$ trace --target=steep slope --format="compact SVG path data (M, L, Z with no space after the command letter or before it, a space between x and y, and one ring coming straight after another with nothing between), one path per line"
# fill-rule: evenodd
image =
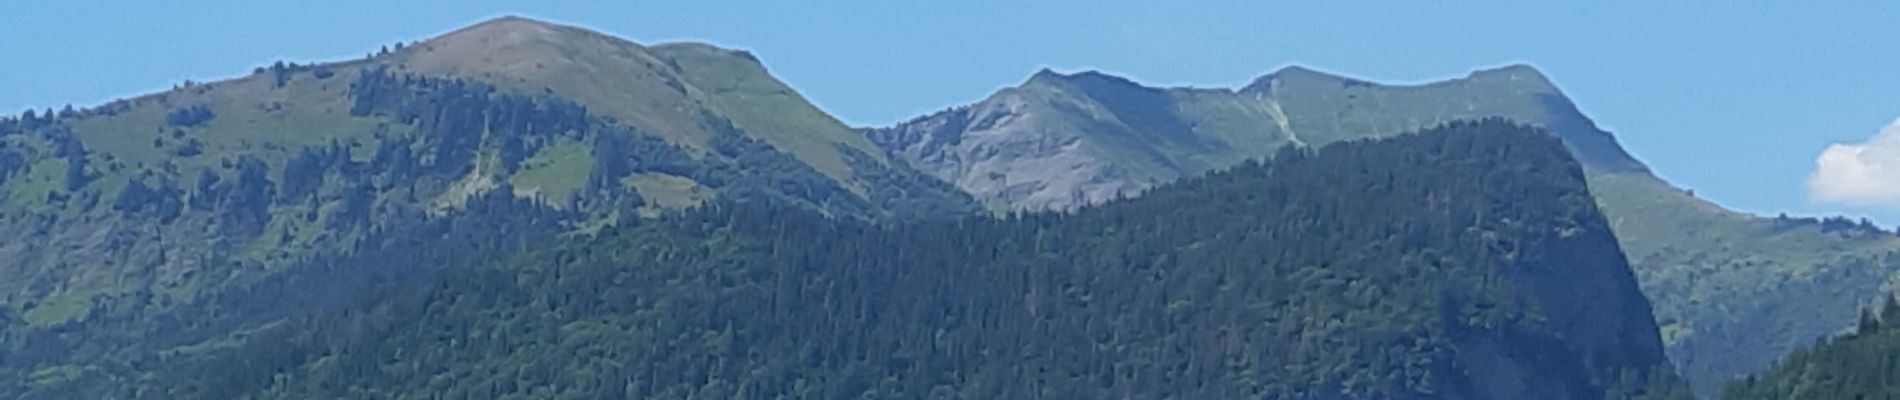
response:
M1552 133L1559 136L1589 171L1639 172L1647 169L1624 151L1611 135L1598 129L1539 71L1524 65L1511 66L1476 71L1461 79L1411 86L1389 86L1327 74L1299 67L1288 67L1259 79L1239 91L1240 95L1273 104L1302 141L1317 144L1360 138L1387 136L1451 120L1496 117L1503 117L1549 127Z
M1725 389L1721 398L1725 400L1838 399L1900 399L1900 346L1900 306L1890 298L1877 318L1870 310L1863 314L1856 332L1821 342L1795 352L1770 370L1744 380L1731 383Z
M1246 398L1289 399L1678 399L1649 310L1576 165L1557 141L1528 128L1495 120L1456 124L1416 135L1330 146L1167 186L1140 198L1079 211L872 225L767 202L722 203L552 246L527 245L513 258L429 261L431 245L394 247L373 259L407 267L373 268L356 296L333 308L291 314L214 344L151 348L162 356L125 355L128 370L77 367L40 373L24 398L108 397L129 393L174 398ZM311 282L260 285L188 314L212 314L284 298L324 298L339 285Z
M1360 139L1386 137L1452 120L1500 117L1541 126L1560 138L1584 166L1596 196L1655 305L1674 359L1704 393L1710 393L1726 379L1761 369L1791 349L1852 323L1851 306L1878 294L1880 278L1900 272L1900 238L1868 227L1806 219L1771 219L1724 210L1655 177L1577 109L1545 76L1529 66L1506 66L1443 82L1403 86L1384 85L1293 67L1274 72L1241 89L1150 88L1122 79L1091 72L1066 75L1042 72L1023 85L1002 91L983 101L887 128L867 129L866 134L889 153L959 187L997 209L1064 209L1130 195L1169 181L1270 154L1282 144L1314 146Z
M735 127L854 188L863 189L835 145L849 146L884 161L873 145L841 123L815 108L773 76L749 53L687 42L649 47L584 29L513 17L505 17L455 31L394 52L382 62L408 72L482 81L503 89L523 93L545 92L570 100L593 111L666 138L671 142L705 150L716 133L700 122L704 111L732 121Z
M462 212L468 201L496 191L561 210L566 228L585 233L638 216L653 216L723 197L736 201L769 198L840 217L879 219L978 213L966 195L887 157L857 133L811 106L742 52L691 44L646 47L583 29L512 17L497 19L356 60L306 65L280 63L256 69L253 75L209 83L187 82L171 90L78 110L36 112L0 119L0 237L0 305L27 328L56 330L66 323L199 301L226 286L256 282L323 254L352 251L377 234L435 217Z
M1120 78L1092 72L1066 75L1044 70L1019 87L1002 90L981 103L922 118L892 128L869 130L867 136L896 156L955 185L995 208L1026 210L1063 209L1134 195L1147 188L1245 160L1250 154L1270 152L1289 141L1271 114L1259 105L1241 101L1230 92L1148 88ZM1176 107L1177 102L1195 107Z

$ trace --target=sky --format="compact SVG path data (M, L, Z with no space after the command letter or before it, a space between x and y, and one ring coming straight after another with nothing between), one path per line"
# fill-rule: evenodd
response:
M825 110L852 125L887 125L922 114L979 100L998 88L1019 84L1038 69L1101 70L1155 86L1236 87L1282 66L1296 64L1382 83L1418 83L1460 76L1474 69L1519 62L1534 65L1548 75L1589 115L1663 178L1729 208L1765 214L1868 216L1888 225L1900 223L1900 127L1887 127L1900 116L1900 2L1785 2L1744 7L1747 2L1683 1L1524 2L1520 1L1396 2L1144 1L1098 0L911 2L883 1L480 1L398 2L343 0L320 2L217 1L129 2L10 1L0 6L0 112L89 104L161 90L188 79L202 81L238 76L276 60L304 62L355 58L397 41L419 40L493 17L518 15L577 25L640 42L697 41L752 51L773 73Z

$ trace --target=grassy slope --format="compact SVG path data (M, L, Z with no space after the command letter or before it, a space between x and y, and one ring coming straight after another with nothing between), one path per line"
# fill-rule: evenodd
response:
M438 76L458 77L486 82L504 89L529 94L550 93L581 104L594 113L604 115L662 137L673 143L702 149L712 134L699 124L698 107L685 91L667 62L640 45L582 29L511 17L489 21L408 46L394 53L389 62L403 71Z
M57 216L60 228L42 240L0 243L0 256L88 250L87 256L45 257L0 265L0 274L43 277L0 282L0 290L15 297L5 305L38 324L57 324L84 314L90 298L149 289L187 299L203 287L229 278L194 275L200 262L184 251L168 254L143 241L120 254L91 251L133 238L109 238L109 232L131 230L231 249L241 263L295 259L322 238L327 206L315 220L305 220L300 212L276 211L261 236L229 242L212 231L141 227L150 222L124 218L110 206L127 182L170 180L185 188L195 187L199 170L210 170L226 181L235 177L229 163L243 157L256 157L270 167L272 180L280 180L284 165L304 148L343 144L359 162L372 156L379 138L411 136L413 127L379 116L351 117L349 89L360 67L387 66L401 73L467 78L529 95L551 94L581 104L593 114L608 117L701 154L711 136L701 113L727 118L745 132L788 153L863 195L865 187L842 160L835 143L857 148L884 162L872 144L808 103L746 54L700 45L674 44L656 50L590 31L518 18L501 18L365 59L321 64L334 75L320 79L308 69L296 69L280 87L269 71L116 101L98 108L111 110L65 121L90 152L88 171L98 177L81 190L100 198L93 207L64 207L48 200L48 194L62 190L67 163L50 157L50 144L30 134L0 139L42 155L0 188L0 215L13 215L11 232L31 232L28 216ZM558 205L583 185L593 161L588 143L567 141L542 149L511 176L489 167L449 184L454 189L482 189L508 181L523 195L538 195ZM686 207L711 198L713 190L679 177L637 177L629 182L661 207ZM168 112L198 106L210 108L216 115L201 125L176 127L166 122ZM152 270L127 270L122 264L134 258L168 259ZM464 190L453 190L440 198L418 200L452 206ZM178 150L195 141L203 154L185 157ZM482 165L493 167L493 151L479 158Z
M1900 250L1900 239L1864 238L1870 240L1844 240L1838 235L1823 234L1807 229L1776 231L1772 219L1728 210L1668 184L1651 176L1635 174L1598 174L1592 177L1593 187L1617 198L1599 200L1617 215L1612 221L1618 231L1634 238L1657 239L1640 243L1626 243L1625 248L1631 260L1661 257L1682 247L1702 247L1696 250L1717 250L1743 252L1737 256L1743 259L1773 262L1797 279L1812 276L1821 265L1841 253L1879 252ZM1757 285L1771 282L1752 282Z
M677 65L689 95L715 112L730 119L736 127L778 148L788 152L834 178L849 178L850 171L834 144L841 144L858 149L883 161L882 152L865 138L811 104L785 84L773 78L751 54L694 43L675 43L652 47L653 51Z
M203 84L128 100L126 112L82 119L73 123L74 133L82 139L89 150L109 155L127 165L149 167L167 163L175 164L183 171L196 171L200 166L216 170L223 159L244 156L256 157L277 168L300 148L329 145L333 139L349 146L360 156L366 157L376 134L401 135L406 127L378 119L349 116L348 85L354 78L354 69L338 68L337 74L327 79L319 79L308 73L297 74L282 87L276 87L267 74ZM172 110L201 105L212 109L217 116L201 126L174 127L166 125L165 116ZM198 139L205 155L194 157L175 156L173 151L190 139ZM182 137L173 137L173 129L184 132Z
M1900 277L1891 260L1900 247L1900 239L1886 233L1826 233L1814 225L1778 228L1775 219L1727 210L1644 173L1600 173L1591 175L1591 184L1654 306L1664 338L1683 373L1702 395L1713 395L1724 381L1767 368L1783 355L1818 338L1837 333L1854 322L1853 308L1879 296L1880 282Z
M641 210L645 214L651 216L665 209L680 209L700 204L712 198L711 190L689 179L676 176L654 173L636 173L623 179L623 184L632 187L651 204Z
M479 80L509 90L528 94L549 93L574 101L597 114L608 116L680 145L703 151L713 133L701 122L701 109L731 120L736 127L814 167L849 188L863 189L834 147L837 143L880 155L872 144L817 108L768 73L758 61L746 53L697 44L682 43L650 47L579 28L511 17L486 22L413 45L397 52L390 62L406 71Z
M1036 108L1032 113L1060 117L1026 119L1039 124L1034 130L1055 134L1071 134L1085 138L1081 143L1098 157L1114 162L1143 188L1199 174L1211 169L1237 163L1257 154L1266 154L1286 143L1286 136L1278 128L1279 124L1265 109L1226 90L1145 88L1122 79L1094 73L1065 75L1044 71L1023 85L1006 90Z
M1235 96L1231 91L1216 89L1172 89L1169 93L1175 104L1173 112L1191 125L1196 133L1223 142L1230 151L1216 154L1195 155L1197 161L1209 165L1230 165L1258 154L1269 154L1294 140L1281 123L1282 119L1263 102L1251 101L1243 96Z
M517 193L537 197L556 205L567 204L575 192L585 187L588 175L595 162L588 146L576 140L563 137L522 162L517 172L509 178L509 182L515 189Z
M1545 120L1545 110L1534 102L1525 101L1531 94L1555 92L1535 71L1514 67L1476 73L1469 79L1452 80L1417 86L1386 86L1346 78L1297 67L1290 67L1263 78L1241 92L1277 105L1285 115L1297 138L1306 143L1315 145L1353 139L1391 136L1454 120L1496 116L1522 121L1537 122Z

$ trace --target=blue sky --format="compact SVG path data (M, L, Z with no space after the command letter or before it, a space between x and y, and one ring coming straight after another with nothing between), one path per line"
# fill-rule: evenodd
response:
M0 12L0 112L94 103L162 89L187 79L208 80L240 75L275 60L314 61L358 57L384 44L424 38L498 15L516 14L585 26L644 43L691 40L751 50L775 73L829 112L854 125L882 125L981 98L999 87L1017 84L1039 68L1104 70L1151 84L1235 87L1283 65L1299 64L1381 82L1410 83L1460 76L1472 69L1518 62L1534 64L1554 79L1582 108L1665 178L1731 208L1763 213L1871 215L1886 223L1900 223L1900 201L1816 202L1806 189L1818 155L1832 143L1865 141L1900 115L1900 5L1877 1L1737 7L1744 2L1538 2L1466 1L1453 6L1424 2L1324 2L980 1L946 2L840 1L825 2L637 1L459 1L386 3L354 0L319 2L8 2ZM1900 186L1877 173L1869 184Z

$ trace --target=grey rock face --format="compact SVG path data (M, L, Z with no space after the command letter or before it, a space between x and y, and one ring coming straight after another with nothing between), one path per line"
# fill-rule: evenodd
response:
M990 205L1022 210L1065 209L1134 194L1148 186L1134 181L1123 171L1086 144L1083 131L1069 127L1055 111L1035 103L1029 94L1016 90L1002 92L979 104L922 118L894 127L868 131L869 138L888 152L937 177L951 183Z

